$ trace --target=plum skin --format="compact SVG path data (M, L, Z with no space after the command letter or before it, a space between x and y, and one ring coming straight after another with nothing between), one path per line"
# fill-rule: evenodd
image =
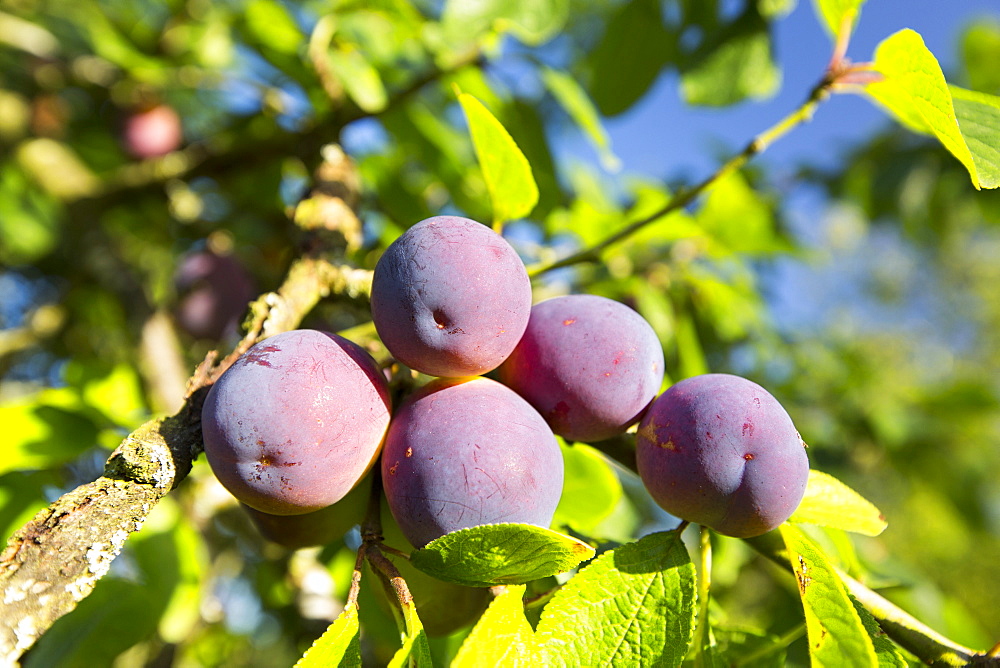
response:
M178 326L196 339L218 340L238 334L241 319L247 310L248 304L257 294L253 278L235 256L219 254L206 250L189 254L182 259L174 275L174 284L179 296L174 312Z
M135 158L142 159L161 157L175 150L181 145L183 138L181 118L173 108L167 105L161 104L144 109L133 111L125 120L122 137L127 152Z
M389 507L404 536L417 548L445 534L467 527L496 523L523 523L549 527L563 489L563 463L560 448L546 422L529 404L510 389L485 377L434 380L403 401L391 423L382 456L382 480Z
M642 316L624 304L601 296L580 294L552 298L539 303L532 308L527 328L516 348L498 370L500 380L520 394L540 412L556 433L570 440L592 442L607 439L623 432L638 420L659 389L664 371L663 351L655 332Z
M706 374L679 381L655 400L639 424L636 447L637 467L643 483L655 501L668 512L684 520L705 525L727 536L750 537L768 532L788 519L802 500L808 477L809 465L805 447L788 414L776 399L760 386L742 377L726 374Z
M391 408L387 383L374 360L359 346L334 334L313 330L295 330L270 337L253 346L216 381L209 392L202 411L202 426L205 454L217 478L241 502L260 511L276 515L294 515L320 510L340 500L361 480L377 459L389 421Z
M420 221L393 242L379 260L374 271L371 295L372 316L379 336L394 357L415 370L434 376L455 377L479 375L497 367L513 350L527 325L531 304L531 285L524 266L514 249L499 235L480 223L457 216L437 216Z

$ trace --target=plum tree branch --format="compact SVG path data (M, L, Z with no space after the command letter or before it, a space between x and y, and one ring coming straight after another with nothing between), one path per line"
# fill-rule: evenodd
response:
M294 262L280 288L259 298L251 306L246 335L231 353L218 362L211 353L190 378L184 403L175 415L149 421L127 436L109 458L102 476L63 495L14 534L0 557L0 665L13 664L57 619L74 609L108 571L131 532L139 530L155 504L185 478L202 449L200 411L211 384L247 349L261 338L294 328L322 297L333 293L362 298L369 290L371 273L352 267L343 260L360 238L360 224L351 207L358 202L358 178L353 164L338 147L325 149L313 193L296 208L295 223L309 235L310 244L303 256Z

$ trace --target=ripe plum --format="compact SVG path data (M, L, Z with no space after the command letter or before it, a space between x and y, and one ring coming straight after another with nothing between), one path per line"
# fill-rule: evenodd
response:
M383 484L390 509L406 538L417 547L458 529L492 523L524 523L549 526L563 489L563 464L560 449L548 425L530 405L510 389L487 378L434 380L403 401L394 417L388 433L382 459Z
M569 295L544 300L532 308L527 329L514 351L498 370L500 380L520 394L542 414L555 433L572 440L590 442L606 439L623 432L640 417L659 389L664 371L663 351L655 332L642 316L624 304L596 295Z
M228 490L246 505L270 514L293 515L319 510L340 500L360 481L378 456L391 415L387 382L373 359L359 346L334 334L313 330L294 330L265 339L248 350L214 384L205 401L201 418L206 456L215 474Z
M526 327L531 306L531 286L525 267L512 247L499 235L480 223L458 216L436 216L417 223L391 244L376 265L371 292L372 317L380 337L394 357L417 371L436 376L456 377L482 374L497 367L513 350Z
M760 535L780 525L794 512L804 494L809 468L805 447L788 414L772 395L752 381L728 374L706 374L685 379L672 386L654 401L640 423L637 441L637 467L644 484L659 505L679 518L708 526L723 534L740 537Z

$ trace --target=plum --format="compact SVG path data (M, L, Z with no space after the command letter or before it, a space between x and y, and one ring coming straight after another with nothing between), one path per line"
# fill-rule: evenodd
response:
M179 114L170 106L163 104L157 104L146 108L134 110L125 119L122 134L122 141L127 152L135 158L145 159L163 156L179 148L183 139L182 123Z
M389 507L406 538L417 547L458 529L492 523L525 523L548 527L561 495L563 483L563 460L557 441L545 421L524 399L498 382L483 378L434 380L403 401L390 426L382 458L382 479Z
M760 386L744 378L727 374L706 374L679 381L655 400L640 422L636 446L637 468L643 483L658 504L676 517L710 527L727 536L748 537L763 534L784 522L795 510L804 494L810 466L804 444L786 411L773 396Z
M590 442L606 439L621 433L638 420L659 389L664 371L663 351L655 332L642 316L622 303L599 296L582 294L555 297L536 304L532 309L526 331L513 352L498 370L499 379L517 392L538 410L556 433L570 440Z
M217 341L237 333L242 318L247 311L248 304L257 294L255 283L249 272L236 257L205 250L188 254L181 261L174 275L174 285L179 297L174 310L175 319L180 327L194 338Z
M458 216L436 216L417 223L392 243L376 264L371 291L372 317L380 338L395 358L416 370L434 376L457 377L483 374L497 367L513 350L526 327L531 307L531 286L525 267L515 251L502 237L480 223Z
M374 360L359 346L334 334L313 330L296 330L269 337L250 348L215 382L207 397L201 414L205 454L217 478L241 502L263 512L278 515L302 514L322 509L340 500L363 478L379 454L389 422L391 409L387 382Z

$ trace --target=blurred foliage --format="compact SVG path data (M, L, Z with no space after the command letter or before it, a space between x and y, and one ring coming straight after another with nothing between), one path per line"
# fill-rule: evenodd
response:
M781 82L769 32L795 2L545 0L538 3L380 0L209 2L205 0L4 0L0 8L0 400L7 455L0 467L0 522L7 536L55 496L98 475L109 448L152 413L172 411L187 376L208 350L232 342L197 340L165 319L181 297L175 272L185 255L204 249L238 258L264 290L276 288L300 243L287 219L326 143L341 142L357 162L362 179L365 244L351 259L372 268L382 248L408 226L430 215L454 211L489 223L491 199L452 86L478 98L506 128L531 165L540 196L529 216L505 229L527 264L553 261L660 207L683 185L557 161L555 142L570 128L593 143L605 167L617 164L601 119L628 112L666 71L676 72L679 92L689 104L721 106L773 93ZM664 344L669 381L711 370L747 374L774 392L796 420L816 467L834 474L875 502L890 519L885 535L852 543L832 531L822 535L839 562L943 632L973 646L990 646L1000 635L1000 561L1000 494L994 480L1000 465L1000 193L973 191L961 165L928 140L893 131L869 139L830 173L804 169L793 186L756 169L729 175L692 208L673 213L605 252L601 262L554 271L536 280L536 298L583 290L624 301L646 316ZM188 480L158 508L81 609L62 619L26 658L26 665L204 666L291 665L339 612L349 584L356 538L294 553L264 541L201 461ZM795 589L739 541L717 538L713 616L723 645L756 647L802 623ZM604 480L591 517L564 505L559 521L589 537L615 541L672 523L650 503L634 474L577 445L569 463ZM161 157L133 159L121 133L129 115L159 105L173 107L182 119L183 142ZM962 65L952 78L973 89L998 94L999 23L983 20L960 36ZM394 622L371 590L363 589L360 610L365 660L384 665L399 645ZM306 325L340 330L367 323L367 304L334 295L320 304ZM430 642L437 659L454 655L466 627ZM797 321L776 307L778 292L810 305ZM822 196L806 214L788 203L802 190ZM806 661L801 640L788 650L792 665Z

